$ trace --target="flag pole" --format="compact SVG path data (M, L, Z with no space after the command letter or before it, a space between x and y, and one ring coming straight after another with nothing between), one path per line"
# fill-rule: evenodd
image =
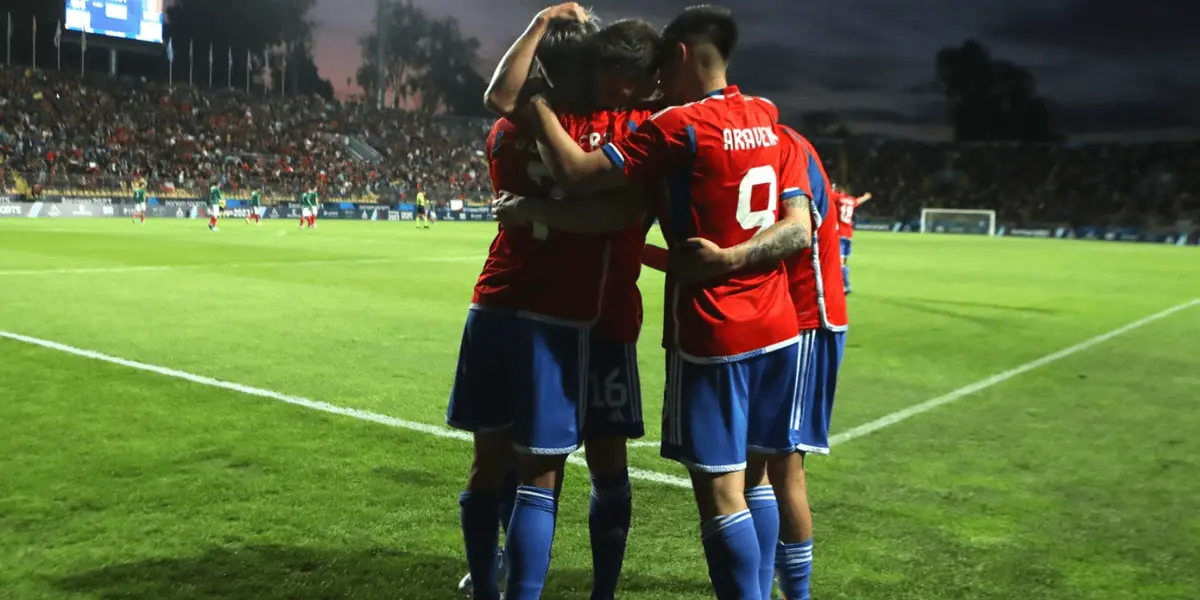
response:
M246 75L245 90L246 94L250 94L250 72L252 67L251 56L251 50L247 47L246 62Z
M233 61L232 46L228 47L227 76L227 87L232 90L232 70L234 65Z
M85 75L86 63L87 35L85 30L81 34L81 67L80 72L82 77Z
M213 46L210 41L210 46L208 60L209 85L209 89L213 87Z
M33 69L37 70L37 19L35 14L32 19L32 61Z
M6 65L11 66L12 53L11 49L12 29L12 18L11 11L7 13L6 38Z
M193 56L194 40L189 40L189 61L188 82L189 86L194 85L193 78L193 71L194 61Z
M285 42L284 47L284 52L282 57L281 70L281 95L286 98L287 95L287 89L286 84L287 80L288 56L288 46Z
M56 48L57 62L57 70L61 71L61 41L62 23L60 19L57 25L54 38L54 44Z

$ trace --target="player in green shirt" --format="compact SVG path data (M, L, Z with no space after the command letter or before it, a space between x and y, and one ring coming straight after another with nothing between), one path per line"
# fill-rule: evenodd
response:
M302 210L301 215L300 228L303 229L307 225L310 229L316 227L315 223L319 208L319 195L315 187L301 194L301 206Z
M147 200L146 184L144 180L139 180L134 182L134 199L135 205L133 213L133 218L134 222L139 222L144 224L146 212Z
M259 190L253 190L250 197L251 209L246 218L246 222L248 223L252 220L256 222L256 224L261 225L261 195Z
M312 215L311 202L311 196L309 191L303 191L300 197L301 211L301 215L299 227L302 231L309 223Z
M209 229L212 231L219 231L218 224L218 219L224 199L219 184L213 184L210 188L207 209L209 217Z

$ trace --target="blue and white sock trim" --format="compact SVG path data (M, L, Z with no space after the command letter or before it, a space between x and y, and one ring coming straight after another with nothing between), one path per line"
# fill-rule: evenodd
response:
M701 529L701 533L702 539L706 539L714 535L718 535L727 528L752 519L750 510L744 510L737 513L715 517L703 523Z

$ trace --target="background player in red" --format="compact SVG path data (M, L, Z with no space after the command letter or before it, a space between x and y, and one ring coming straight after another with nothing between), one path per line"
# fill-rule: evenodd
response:
M775 128L778 112L768 101L745 96L726 82L725 69L737 38L737 28L728 10L705 5L685 10L664 29L665 62L661 78L668 101L695 102L659 112L626 140L604 146L603 154L581 152L544 102L534 102L534 110L543 139L542 156L560 180L582 188L605 189L629 180L646 184L667 182L672 192L669 203L655 207L674 254L688 258L669 272L667 280L668 313L664 345L668 348L667 388L664 410L663 455L688 465L696 495L709 570L718 598L760 598L760 549L743 491L748 446L765 453L789 450L795 443L789 420L773 418L776 400L790 406L795 398L796 321L781 260L809 245L810 218L802 171L779 175L780 147Z
M872 198L871 193L856 197L833 185L832 187L833 201L838 210L838 218L840 235L841 263L841 269L844 282L844 292L848 295L852 292L849 277L848 261L851 254L851 248L854 231L854 217L855 209Z
M594 570L592 599L613 598L619 578L631 519L631 488L628 476L627 440L644 435L635 343L641 328L641 299L636 283L640 270L639 252L644 242L645 228L639 223L605 235L593 235L589 238L606 249L608 264L600 315L589 336L589 382L585 424L586 455L593 482L589 515ZM648 96L655 90L655 66L659 37L657 31L645 21L623 20L601 29L591 40L595 81L586 88L598 107L586 119L566 117L564 124L581 146L593 150L611 139L621 138L651 113L647 110L610 110ZM485 103L491 110L508 111L516 105L519 88L523 87L537 40L529 30L512 47L498 67ZM545 222L538 223L549 238L567 231L597 233L589 228L544 228ZM543 71L562 72L539 50ZM531 223L507 221L505 228L531 227ZM554 78L556 88L581 83ZM636 214L625 219L627 224Z

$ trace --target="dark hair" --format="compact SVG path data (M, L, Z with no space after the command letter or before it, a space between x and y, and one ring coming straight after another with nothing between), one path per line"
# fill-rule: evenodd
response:
M716 5L700 5L687 8L670 22L663 31L663 44L668 47L681 43L688 45L711 45L716 48L723 60L728 61L738 42L738 28L730 10Z
M554 87L558 87L582 80L579 76L580 65L586 63L591 39L599 29L599 25L594 18L584 22L563 18L556 18L551 20L537 47L536 56L544 75Z
M596 67L601 71L616 70L626 74L641 76L651 75L657 70L662 44L662 38L654 27L646 21L637 19L622 19L603 28L594 36Z

